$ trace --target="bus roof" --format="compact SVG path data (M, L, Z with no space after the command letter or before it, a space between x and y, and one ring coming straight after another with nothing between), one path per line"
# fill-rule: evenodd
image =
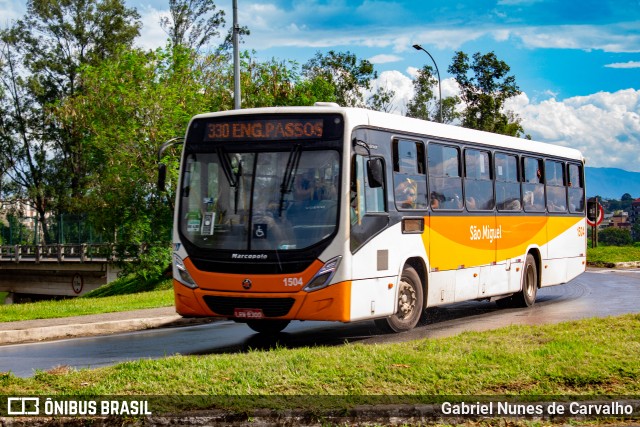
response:
M338 113L344 115L348 130L358 126L367 126L399 132L407 132L428 137L461 142L470 142L493 147L565 158L584 162L584 157L579 150L554 144L535 141L445 124L360 108L346 107L341 107L334 103L317 103L313 106L285 107L270 107L232 110L210 113L199 114L192 119L239 115L280 114L329 113Z

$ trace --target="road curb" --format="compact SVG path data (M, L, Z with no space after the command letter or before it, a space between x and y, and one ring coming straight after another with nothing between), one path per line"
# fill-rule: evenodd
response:
M178 315L168 316L141 318L120 320L106 321L94 323L76 323L72 324L29 328L25 329L7 330L0 331L0 343L4 345L35 342L58 339L73 338L88 336L104 335L116 333L129 332L150 329L172 327L192 325L212 322L211 318L184 318Z
M587 263L588 267L599 268L608 268L625 269L640 268L640 261L630 261L628 262L606 263Z

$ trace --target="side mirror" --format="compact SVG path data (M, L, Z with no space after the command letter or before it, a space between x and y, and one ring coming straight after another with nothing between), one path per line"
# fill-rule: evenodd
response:
M367 176L370 189L371 188L378 188L383 187L384 181L384 169L382 159L378 158L374 158L367 161Z
M165 191L166 181L166 174L167 168L166 164L162 163L158 163L158 175L157 186L158 192L163 192Z

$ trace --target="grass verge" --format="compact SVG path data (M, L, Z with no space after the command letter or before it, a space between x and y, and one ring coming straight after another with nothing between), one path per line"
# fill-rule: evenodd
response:
M604 267L610 267L619 262L623 262L640 261L640 246L636 245L632 246L608 246L600 245L595 248L588 247L587 252L587 259L590 265Z
M346 344L341 346L287 349L274 344L270 350L254 350L240 354L216 354L192 356L174 356L156 360L138 360L98 369L74 370L62 367L46 372L39 371L30 379L17 378L10 373L0 373L0 388L8 395L86 395L191 396L181 408L171 403L172 409L197 409L212 406L234 410L255 408L259 398L265 398L268 406L280 409L299 406L302 397L310 407L326 405L325 396L339 397L348 404L350 397L359 403L366 403L368 398L379 403L380 396L398 396L420 401L421 396L482 395L510 395L538 397L545 395L640 395L640 314L603 318L597 318L544 326L513 326L489 332L469 332L443 339L428 339L385 345Z
M6 305L0 306L0 322L7 322L24 320L58 318L65 317L123 311L170 306L174 304L173 293L172 289L166 289L134 294L119 295L96 298L77 298L61 300L43 301L30 303Z

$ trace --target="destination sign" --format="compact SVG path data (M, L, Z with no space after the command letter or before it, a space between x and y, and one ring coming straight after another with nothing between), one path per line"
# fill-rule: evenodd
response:
M315 119L293 118L291 119L266 119L234 121L234 120L219 121L207 123L204 137L204 141L276 140L291 139L313 139L322 138L324 133L324 119Z

